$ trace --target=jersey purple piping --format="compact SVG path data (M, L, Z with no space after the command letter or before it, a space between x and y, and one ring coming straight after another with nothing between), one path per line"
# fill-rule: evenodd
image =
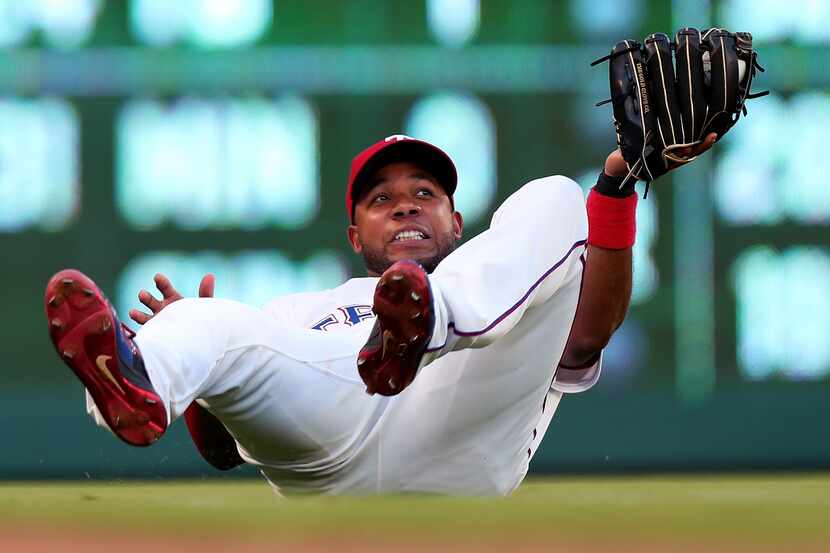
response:
M566 254L541 276L515 304L484 329L477 331L461 331L455 328L455 322L450 322L447 326L448 332L451 331L458 336L465 337L472 337L481 335L491 330L518 308L521 304L525 302L531 293L552 273L562 265L577 248L586 244L588 240L580 240L573 244ZM446 341L444 344L427 350L429 352L437 351L446 346Z

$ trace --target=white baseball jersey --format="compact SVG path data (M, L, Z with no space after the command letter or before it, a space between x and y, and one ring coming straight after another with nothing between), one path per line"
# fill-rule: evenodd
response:
M429 492L460 494L506 494L519 486L563 393L587 390L599 377L599 364L583 371L556 369L570 332L581 287L587 224L582 192L572 180L558 176L531 181L514 194L496 211L489 229L467 242L441 262L430 276L436 324L422 367L411 386L395 397L368 396L356 369L356 358L373 325L372 301L377 278L355 278L332 290L284 296L260 309L221 299L185 299L168 306L141 329L136 339L153 385L165 402L172 421L195 399L219 417L237 441L243 459L258 466L266 478L282 492L360 493Z

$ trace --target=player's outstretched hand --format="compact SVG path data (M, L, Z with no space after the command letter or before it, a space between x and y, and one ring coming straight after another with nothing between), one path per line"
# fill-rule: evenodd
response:
M130 310L129 317L137 323L142 325L149 321L158 313L168 305L183 298L183 297L173 286L169 279L163 273L157 273L154 277L154 281L157 288L162 293L162 299L159 300L146 290L141 290L138 295L139 301L151 310L151 314L146 313L135 309ZM199 287L198 293L199 297L213 297L215 288L215 275L209 273L202 278Z
M608 176L617 177L625 177L629 171L628 166L619 148L611 153L606 160L604 171ZM702 154L711 148L717 140L717 133L709 133L701 144L676 150L678 155L685 158L693 158ZM679 163L669 163L668 169L671 170L683 165Z

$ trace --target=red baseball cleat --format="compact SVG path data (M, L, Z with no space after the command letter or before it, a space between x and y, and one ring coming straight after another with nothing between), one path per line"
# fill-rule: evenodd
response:
M413 381L432 335L434 320L431 291L426 272L418 263L410 260L402 260L395 263L383 273L375 289L373 310L377 317L369 339L359 353L357 362L359 374L367 387L367 393L389 396L398 394Z
M59 272L51 278L46 287L45 305L50 337L63 361L68 365L85 386L112 431L123 441L136 446L147 446L158 440L167 428L167 415L161 400L148 378L140 352L131 339L135 335L130 329L120 323L107 299L93 281L78 271L69 269Z

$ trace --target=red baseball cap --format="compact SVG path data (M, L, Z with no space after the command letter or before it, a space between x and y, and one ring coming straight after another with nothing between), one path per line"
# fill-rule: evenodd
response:
M355 203L364 191L365 180L382 167L391 163L402 161L416 163L435 177L452 201L452 197L457 185L457 173L454 163L445 152L433 144L404 135L399 134L387 137L362 151L352 160L345 202L350 222L354 224L354 215Z

